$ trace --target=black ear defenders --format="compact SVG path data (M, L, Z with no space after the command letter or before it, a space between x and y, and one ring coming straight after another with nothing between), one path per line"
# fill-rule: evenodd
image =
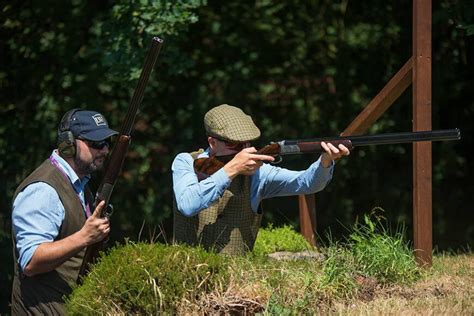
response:
M66 112L62 118L58 127L57 136L58 151L62 157L71 158L75 156L76 152L75 139L73 134L70 130L70 123L73 116L76 112L80 111L80 109L76 108Z

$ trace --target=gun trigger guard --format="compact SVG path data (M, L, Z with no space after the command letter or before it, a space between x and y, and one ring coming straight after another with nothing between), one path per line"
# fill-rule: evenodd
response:
M114 209L112 204L108 204L104 212L104 216L108 218L110 218L113 213Z
M277 156L273 156L275 157L275 161L271 162L271 164L275 165L280 163L284 160L283 159L281 155L275 155Z

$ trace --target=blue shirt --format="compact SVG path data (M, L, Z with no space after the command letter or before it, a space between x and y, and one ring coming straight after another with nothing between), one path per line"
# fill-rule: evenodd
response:
M48 184L44 182L36 182L29 185L22 191L18 194L13 203L12 222L13 231L15 235L16 245L18 253L18 262L23 271L29 263L37 247L44 242L52 242L58 235L65 213L64 207L60 200L58 193ZM85 212L86 207L84 193L84 189L90 177L86 176L81 181L69 164L54 151L50 158L58 162L56 165L69 180L80 198Z
M294 171L274 166L270 164L263 164L251 178L251 207L254 212L257 212L260 203L263 199L280 196L285 196L301 194L311 194L322 190L328 184L332 177L334 163L328 168L324 168L320 163L320 158L306 169L302 171ZM192 156L188 153L181 153L175 157L172 165L173 183L173 188L178 210L183 214L187 216L192 216L207 208L215 201L221 197L226 189L230 186L231 180L222 168L212 175L199 182L194 170ZM209 147L205 152L199 155L198 158L209 157Z

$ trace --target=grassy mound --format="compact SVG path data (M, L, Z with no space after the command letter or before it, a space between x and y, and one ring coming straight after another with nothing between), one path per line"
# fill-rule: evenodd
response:
M108 255L104 256L85 279L83 285L75 289L67 303L68 314L78 315L89 314L148 314L160 311L174 311L182 300L193 300L221 283L227 283L227 268L226 257L206 252L199 248L193 248L182 246L170 246L159 244L130 244L112 249Z
M97 264L81 286L74 290L67 303L69 314L154 314L162 312L182 314L231 313L252 313L263 312L272 314L313 313L330 310L338 302L361 298L370 299L376 289L395 284L408 284L420 278L421 274L413 259L412 252L399 233L390 237L388 232L378 228L380 223L367 217L363 224L355 226L351 235L344 244L332 243L322 250L326 260L293 260L281 261L270 259L265 255L277 251L300 251L312 248L302 237L289 227L262 229L257 240L254 253L245 256L229 257L206 252L198 248L157 244L129 244L113 249Z

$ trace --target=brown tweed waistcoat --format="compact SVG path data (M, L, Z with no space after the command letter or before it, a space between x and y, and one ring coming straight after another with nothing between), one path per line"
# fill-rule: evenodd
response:
M243 254L248 251L252 250L257 236L261 221L262 214L256 214L252 211L250 203L250 177L246 176L238 176L232 180L231 184L221 197L208 208L203 210L196 215L191 217L187 217L177 210L175 202L174 205L174 242L179 243L183 243L195 246L202 245L205 249L232 255Z
M83 258L84 250L83 250L67 260L53 271L29 277L22 274L18 266L17 259L18 256L15 245L15 236L13 236L14 276L12 294L12 315L23 315L27 314L36 315L60 315L65 314L63 296L71 293L71 286L76 281ZM20 184L15 193L14 198L28 185L32 183L41 181L50 184L56 191L65 209L65 216L55 241L65 238L80 230L84 224L86 219L81 202L70 182L51 164L49 160L47 160L41 165ZM93 197L89 189L86 188L85 193L86 199L90 205L92 205Z

